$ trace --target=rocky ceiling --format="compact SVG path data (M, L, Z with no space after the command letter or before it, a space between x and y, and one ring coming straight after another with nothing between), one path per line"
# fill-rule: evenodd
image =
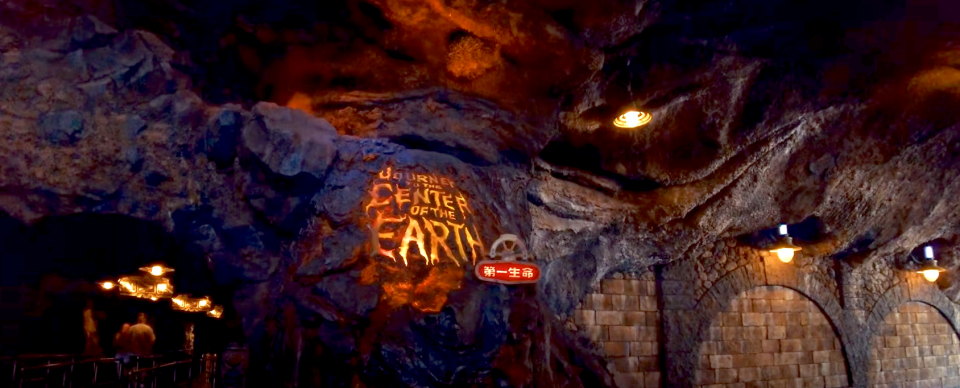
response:
M387 154L403 160L428 157L451 171L478 179L476 191L490 190L491 213L527 237L536 256L552 266L549 304L561 314L569 312L587 285L613 270L638 269L698 255L720 239L758 246L779 222L792 224L807 256L855 267L871 262L895 267L921 244L937 241L943 264L957 270L960 238L960 10L952 0L920 0L895 3L816 1L595 1L381 0L340 2L159 0L74 0L65 2L0 0L0 79L5 84L0 109L6 139L1 152L2 210L24 221L77 212L117 212L164 223L169 231L185 228L214 259L222 256L221 229L240 235L234 254L240 278L265 282L278 265L275 258L256 257L258 250L282 250L282 243L306 232L326 234L349 223L349 196L360 197L365 183L349 168ZM287 135L310 144L306 161L285 159L269 131L291 125L300 128ZM613 128L611 119L631 103L653 114L653 122L634 131ZM353 262L331 259L309 264L317 274ZM960 300L960 283L948 278L940 284L954 300ZM249 238L247 230L269 230L276 242ZM176 222L205 208L207 221ZM309 212L325 214L322 222L303 222ZM250 122L263 123L258 132L246 130ZM291 112L261 100L307 112Z

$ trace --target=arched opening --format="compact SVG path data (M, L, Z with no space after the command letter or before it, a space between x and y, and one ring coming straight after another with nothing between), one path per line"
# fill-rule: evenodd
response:
M782 286L763 286L744 291L731 301L727 309L718 314L707 330L699 347L699 356L695 382L697 386L739 386L762 383L773 385L841 387L849 385L848 370L841 343L829 319L814 302L798 292Z
M885 317L883 322L874 334L868 367L868 374L871 387L900 386L936 386L951 387L960 386L960 367L957 366L960 361L960 341L954 328L938 309L928 304L920 302L907 302L900 305Z

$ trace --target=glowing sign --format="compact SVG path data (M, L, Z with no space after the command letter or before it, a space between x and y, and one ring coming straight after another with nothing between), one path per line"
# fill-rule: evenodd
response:
M514 234L503 234L492 245L490 249L490 258L502 259L498 261L483 260L475 267L475 275L481 280L506 284L513 284L536 283L540 276L540 269L536 264L519 262L515 260L525 260L531 258L522 240Z
M499 261L483 260L476 266L475 271L476 276L481 280L506 284L514 284L535 283L539 280L540 274L540 269L536 264L529 263L506 261Z
M407 266L413 258L422 258L426 265L438 264L443 260L450 260L458 266L470 260L476 265L477 258L485 255L484 245L478 232L471 219L474 213L465 195L458 190L452 180L439 175L396 171L389 167L379 172L369 191L370 198L363 210L370 219L369 228L371 232L371 251L373 255L386 257L396 262L400 259Z

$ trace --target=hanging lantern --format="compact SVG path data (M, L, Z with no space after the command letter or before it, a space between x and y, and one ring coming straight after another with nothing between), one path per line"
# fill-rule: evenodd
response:
M209 316L216 319L221 317L223 313L224 310L222 306L214 306L211 310L206 313Z
M150 276L128 276L118 279L117 284L119 289L119 293L123 295L154 300L161 298L168 298L173 296L174 288L169 279ZM109 288L104 284L100 285L107 290L113 288L113 284Z
M186 295L178 295L171 300L173 309L186 312L208 312L215 308L209 298L210 297L196 298L191 298Z
M154 276L158 277L170 272L174 272L174 269L166 267L160 264L155 264L151 266L141 267L140 270L144 271Z
M937 261L935 260L932 246L927 246L924 248L925 258L920 268L917 272L922 274L925 279L929 282L935 282L939 277L940 272L944 272L945 269L937 265Z
M793 244L792 239L787 233L787 224L781 224L779 228L780 238L777 243L768 249L768 252L775 253L780 260L785 263L789 263L795 255L795 252L802 250L802 248Z

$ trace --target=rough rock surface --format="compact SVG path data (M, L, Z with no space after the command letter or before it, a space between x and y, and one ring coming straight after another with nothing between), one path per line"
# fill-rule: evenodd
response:
M588 289L611 271L630 271L714 253L723 240L765 245L770 229L783 222L813 231L797 238L806 245L808 270L829 278L837 260L856 289L844 290L862 304L881 293L892 272L911 267L906 255L933 240L951 273L938 284L955 302L960 300L960 282L956 281L960 203L960 116L948 107L960 103L960 56L949 26L926 29L917 39L931 42L918 52L875 54L871 33L899 28L881 25L854 32L839 22L828 30L858 44L848 53L829 42L808 41L780 48L763 36L797 36L796 25L773 22L759 26L727 20L756 4L747 1L695 7L678 3L634 2L416 2L402 1L346 2L347 21L289 21L281 16L293 3L274 4L279 11L260 14L237 5L238 17L195 23L220 9L211 2L152 2L140 9L120 0L108 12L80 0L71 9L0 1L0 119L0 209L23 222L79 213L120 214L158 223L203 253L218 285L235 289L233 304L253 353L253 381L289 381L311 374L314 387L379 382L394 386L612 386L611 375L575 334L558 329ZM451 178L476 210L477 233L487 245L504 232L525 238L545 274L538 286L510 287L478 282L469 264L400 262L370 253L370 185L386 167ZM628 102L653 111L654 122L638 130L622 132L606 124ZM291 349L304 349L298 376L273 365L288 365ZM307 102L293 109L257 99L286 103L299 92ZM868 54L878 56L875 69L856 68ZM243 70L218 74L217 62ZM697 288L713 282L705 270ZM759 20L769 10L753 7Z

